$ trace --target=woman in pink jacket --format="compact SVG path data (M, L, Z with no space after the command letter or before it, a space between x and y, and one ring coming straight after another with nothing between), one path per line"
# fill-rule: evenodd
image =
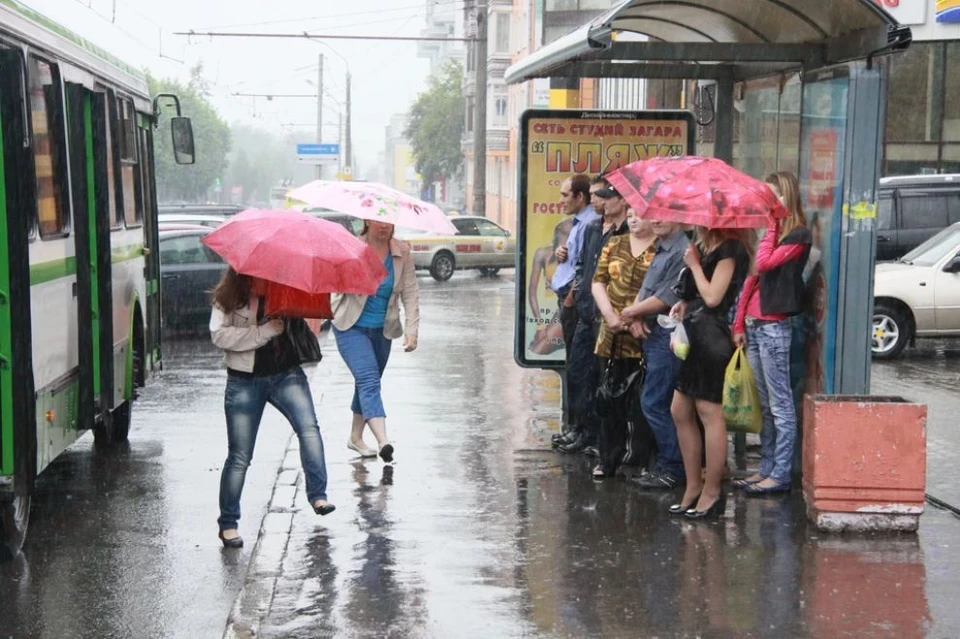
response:
M803 274L811 248L812 238L800 200L797 178L789 172L779 172L768 176L767 181L791 214L780 222L772 222L758 246L755 258L755 273L746 278L734 325L734 343L738 346L746 345L747 356L754 373L763 416L761 436L761 461L758 473L732 483L752 496L790 491L797 426L797 417L791 384L790 363L792 326L791 317L801 312L804 293Z

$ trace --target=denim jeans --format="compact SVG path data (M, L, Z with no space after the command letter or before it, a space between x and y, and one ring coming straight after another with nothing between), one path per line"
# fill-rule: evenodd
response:
M386 417L381 395L381 379L389 358L392 342L383 335L383 328L364 328L355 326L344 331L333 328L339 353L354 377L355 384L351 407L353 413L362 415L365 420Z
M641 400L642 411L652 431L658 450L654 471L684 478L684 469L678 442L676 427L671 414L671 406L681 362L669 349L670 333L656 323L644 344L644 356L646 360L646 373Z
M580 320L577 324L573 340L567 355L567 391L569 395L568 411L571 417L570 422L576 424L589 443L596 443L599 433L599 422L594 410L594 402L600 374L598 359L594 352L597 334L594 324Z
M761 454L760 475L771 478L779 483L791 482L791 477L797 426L796 412L791 384L790 363L792 325L789 319L778 322L747 326L747 356L754 374L763 415L763 426L760 434L761 442Z
M228 441L228 455L222 471L219 497L220 509L219 530L236 529L240 514L240 500L247 469L252 459L257 435L266 403L273 405L291 424L299 440L301 462L305 477L307 496L311 504L326 497L327 479L323 444L317 421L313 400L305 373L297 366L282 373L268 376L248 376L228 375L225 396L225 407Z

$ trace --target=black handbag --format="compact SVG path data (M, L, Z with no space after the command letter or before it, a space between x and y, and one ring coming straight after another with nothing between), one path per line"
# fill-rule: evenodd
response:
M606 419L630 419L633 415L633 410L638 409L636 399L639 395L645 374L645 361L640 358L621 358L611 357L606 363L601 374L595 398L595 410L598 417ZM611 354L616 354L620 341L620 335L616 335L613 341Z
M306 364L317 363L322 360L322 355L320 345L317 337L309 327L303 318L288 318L285 333L290 340L297 355L300 364Z

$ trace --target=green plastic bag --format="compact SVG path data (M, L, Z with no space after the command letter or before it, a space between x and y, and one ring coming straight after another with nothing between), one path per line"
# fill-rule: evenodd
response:
M723 390L723 411L728 431L748 433L759 433L762 428L762 413L754 375L742 347L735 352L726 369Z

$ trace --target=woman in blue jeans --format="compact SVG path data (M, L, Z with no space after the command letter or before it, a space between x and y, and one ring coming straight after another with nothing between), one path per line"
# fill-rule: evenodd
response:
M756 273L749 276L745 283L734 325L734 343L739 346L746 344L748 359L754 374L763 415L763 424L761 432L761 463L758 471L747 478L735 481L733 485L752 495L787 492L790 488L798 422L791 378L791 343L793 328L792 318L802 311L804 292L803 274L810 252L812 239L801 204L796 177L792 173L778 172L767 177L767 183L780 198L790 215L780 222L772 222L758 246L755 259Z
M387 462L393 461L394 447L387 438L385 419L386 415L381 396L381 379L390 354L392 340L404 335L404 351L410 352L416 349L418 341L419 305L415 265L408 245L393 238L394 228L392 224L376 221L366 221L361 236L384 263L387 274L374 295L334 294L330 300L334 316L332 323L339 352L354 377L355 387L351 405L353 426L346 446L364 457L380 457ZM363 441L364 426L369 426L377 442L378 450L368 448ZM400 319L401 302L405 317L405 331Z
M288 320L265 318L263 312L263 299L253 292L254 280L229 268L214 291L214 303L209 326L213 343L224 351L228 375L225 396L228 443L228 455L221 474L219 536L225 547L238 548L244 545L237 529L240 512L240 500L247 470L253 455L257 435L265 405L270 403L289 421L298 437L308 499L316 514L326 515L334 511L336 507L327 501L326 488L327 481L324 450L310 389L295 347L285 334Z

